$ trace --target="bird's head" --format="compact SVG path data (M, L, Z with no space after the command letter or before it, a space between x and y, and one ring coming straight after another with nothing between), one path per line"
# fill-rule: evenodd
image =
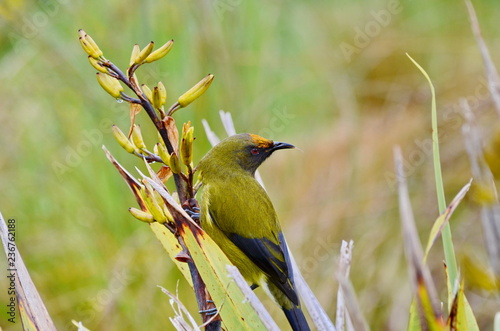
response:
M201 171L205 172L204 168L216 166L223 168L233 166L237 166L253 175L257 169L274 151L282 149L290 149L295 147L291 144L280 142L274 142L254 134L243 133L231 136L223 140L218 144L212 148L200 162Z

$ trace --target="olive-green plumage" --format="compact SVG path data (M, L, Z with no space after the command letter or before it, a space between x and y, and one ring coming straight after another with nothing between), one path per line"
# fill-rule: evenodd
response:
M282 307L291 325L293 330L309 330L306 320L300 308L299 300L294 288L291 266L286 245L275 210L266 192L254 177L256 169L276 150L294 148L291 144L274 142L252 134L238 134L225 139L208 152L198 165L198 169L201 173L203 186L201 201L201 226L222 249L234 265L238 267L245 279L254 286L263 286L268 288L270 293Z

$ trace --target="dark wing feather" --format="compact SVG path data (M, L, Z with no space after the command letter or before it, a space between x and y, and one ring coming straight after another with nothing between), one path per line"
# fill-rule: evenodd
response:
M280 245L278 245L266 238L246 238L236 234L229 234L228 238L244 253L265 273L269 276L269 280L286 294L286 295L294 304L298 304L298 299L293 287L289 274L288 261L288 253L284 241L280 241ZM279 236L282 240L282 235L280 232ZM281 248L284 247L285 251Z
M286 241L282 232L280 232L278 236L280 244L281 249L284 255L286 266L287 264L288 270L288 277L292 285L292 287L295 287L294 277L293 273L292 264L290 258L288 249Z

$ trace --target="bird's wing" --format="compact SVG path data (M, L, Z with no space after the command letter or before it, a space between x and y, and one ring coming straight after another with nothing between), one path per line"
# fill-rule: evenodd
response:
M208 203L208 212L213 223L246 255L266 274L271 282L283 291L292 302L298 304L298 299L293 287L289 272L288 255L286 244L283 238L274 209L266 193L262 190L262 194L258 194L253 197L257 200L250 204L242 196L218 194L210 194L210 200L223 196L225 202ZM248 228L239 226L243 224L253 224L252 238L249 238ZM256 214L266 219L254 219ZM213 206L223 206L223 208L217 208ZM259 208L258 212L252 208ZM254 183L246 183L251 186Z
M227 237L259 267L262 271L268 275L271 282L283 291L286 295L294 304L298 304L298 299L292 284L291 277L289 275L289 269L287 263L288 258L284 258L289 252L283 252L283 246L286 245L283 241L278 245L274 243L266 238L247 238L233 233ZM279 236L282 237L282 233L280 232Z
M288 276L288 268L282 251L280 245L277 245L267 238L249 238L233 233L227 235L230 240L241 250L261 269L268 275L276 277L282 283L286 283Z

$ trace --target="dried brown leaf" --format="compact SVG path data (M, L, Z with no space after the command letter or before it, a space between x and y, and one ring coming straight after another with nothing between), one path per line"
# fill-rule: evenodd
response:
M162 119L163 124L167 132L168 136L168 138L173 148L175 153L178 155L179 138L179 133L177 128L175 124L175 120L171 117L170 116L166 116L166 117Z

